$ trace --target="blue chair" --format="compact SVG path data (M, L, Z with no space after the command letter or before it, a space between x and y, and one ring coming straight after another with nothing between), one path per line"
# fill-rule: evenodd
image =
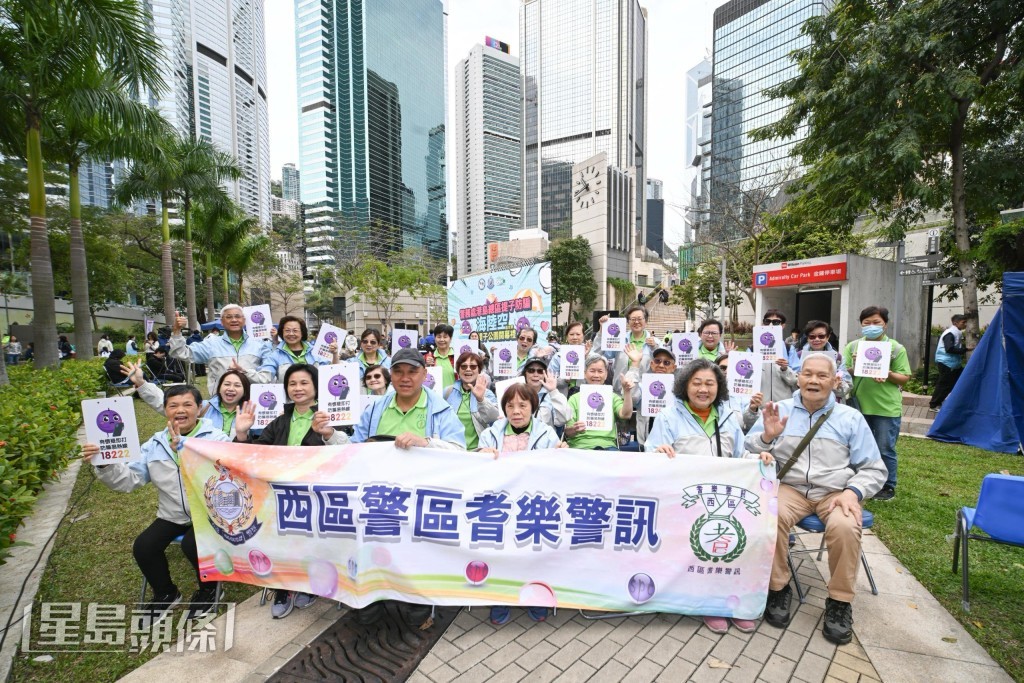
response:
M140 608L146 604L146 592L148 585L148 581L145 575L143 573L142 578L139 603ZM224 590L222 582L218 582L216 591L215 604L218 605L223 601L223 594ZM183 535L179 535L171 541L171 545L180 545L183 539Z
M984 477L975 507L962 507L957 512L952 568L953 574L958 572L958 560L962 561L962 608L969 612L969 585L968 540L986 541L1018 547L1024 547L1024 510L1020 502L1024 497L1024 477L999 474L989 474ZM970 531L976 528L986 535L980 535Z
M797 523L797 527L808 533L818 533L822 534L820 545L817 549L792 549L792 544L789 553L788 561L800 603L805 603L807 592L800 584L797 573L791 556L796 553L817 553L817 559L821 560L823 555L827 550L825 542L825 524L815 513L804 518ZM866 557L862 548L861 553L861 562L864 568L871 587L872 595L878 595L878 589ZM862 529L871 529L875 520L872 512L862 509ZM842 514L838 512L834 514Z

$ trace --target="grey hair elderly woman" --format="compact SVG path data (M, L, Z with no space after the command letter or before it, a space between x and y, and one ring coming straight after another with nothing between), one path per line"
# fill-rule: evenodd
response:
M584 421L580 421L580 393L576 393L568 399L569 415L565 430L565 437L570 447L583 449L604 450L618 450L616 425L613 423L607 430L588 429ZM635 386L634 376L630 373L623 373L619 377L623 395L613 394L612 401L613 414L623 420L629 420L633 414L633 401L632 392ZM607 358L598 354L591 354L586 358L584 373L585 385L603 385L607 381L609 369Z

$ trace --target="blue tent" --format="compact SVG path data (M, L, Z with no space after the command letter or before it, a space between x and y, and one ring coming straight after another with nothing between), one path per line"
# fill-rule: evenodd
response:
M953 391L945 401L927 436L940 441L967 444L991 451L1017 453L1024 430L1024 273L1004 273L1002 304L973 353Z

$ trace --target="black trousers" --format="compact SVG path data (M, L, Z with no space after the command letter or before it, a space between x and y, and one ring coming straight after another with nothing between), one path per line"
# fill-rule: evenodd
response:
M133 545L133 555L138 565L152 588L154 596L161 596L176 592L177 588L170 574L168 562L165 551L175 538L182 535L181 550L192 566L196 574L197 583L202 583L198 569L198 556L193 525L182 525L158 518L136 538Z
M938 377L934 391L930 401L930 408L939 408L951 392L960 376L964 368L950 368L940 363L936 363L938 373Z

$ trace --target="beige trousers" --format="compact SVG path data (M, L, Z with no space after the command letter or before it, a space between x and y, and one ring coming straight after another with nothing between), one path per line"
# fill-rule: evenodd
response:
M832 599L851 603L855 593L855 583L860 561L861 549L862 520L860 515L846 516L838 506L830 514L828 508L831 500L842 492L834 492L817 501L811 501L788 485L782 484L778 495L778 533L770 584L770 590L781 590L790 582L791 574L787 561L789 533L798 521L811 514L817 514L825 525L825 538L830 575L828 583L828 594Z

